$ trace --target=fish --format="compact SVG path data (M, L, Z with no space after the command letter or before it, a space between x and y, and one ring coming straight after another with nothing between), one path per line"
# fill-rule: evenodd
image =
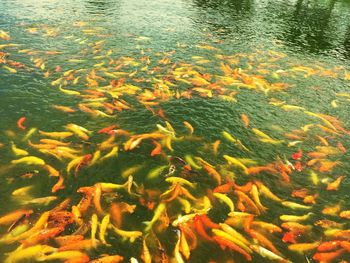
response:
M189 130L190 134L193 134L194 132L194 128L193 127L189 122L185 121L183 123L188 130Z
M24 248L36 245L40 243L40 242L44 242L53 238L58 235L62 232L64 231L64 227L53 227L55 228L45 229L44 229L31 236L23 241L22 242L22 248Z
M155 178L159 177L162 172L167 168L170 166L167 165L161 165L163 166L159 166L154 168L149 171L146 178L150 180Z
M298 222L308 220L313 214L314 213L310 212L306 214L301 216L293 215L282 215L279 217L282 221L293 222Z
M152 263L152 256L150 252L146 242L146 238L144 238L142 244L142 253L141 257L144 263Z
M304 243L292 244L288 246L288 249L295 252L303 254L304 253L311 250L315 250L320 244L320 242L315 242L311 243Z
M139 238L143 236L143 233L139 231L128 231L122 230L118 228L117 228L111 224L109 226L113 229L115 233L123 238L123 240L130 239L128 240L132 243L138 238Z
M16 160L12 160L11 163L14 164L22 164L33 165L37 165L41 166L45 165L45 161L43 159L33 156L27 156Z
M159 203L157 207L154 212L154 214L151 220L151 221L142 222L146 225L145 232L149 232L152 228L156 221L158 221L158 220L162 214L163 213L166 211L166 207L165 203L161 202L163 203Z
M112 255L110 256L104 256L94 260L90 261L87 262L91 263L116 263L123 262L124 258L123 256L117 255ZM146 261L145 263L147 263Z
M63 89L61 85L60 84L59 90L64 93L68 95L76 96L80 96L81 94L80 92L73 90Z
M56 139L64 139L73 135L73 133L71 132L46 132L38 130L41 135Z
M263 257L268 259L271 260L272 260L285 263L291 263L291 261L287 260L273 252L261 246L257 245L250 245L250 248Z
M27 128L23 125L26 120L26 117L22 117L18 119L17 123L17 127L20 129L24 130Z
M71 123L70 123L65 126L66 128L67 129L72 132L76 135L83 140L87 141L89 140L89 136L88 134L92 133L91 132L85 128L81 126Z
M37 130L37 128L34 128L34 127L30 129L29 130L22 139L22 141L27 141L29 138L30 140L30 138Z
M223 155L224 159L226 159L227 162L232 165L238 167L242 169L245 174L248 174L248 169L242 162L237 159L237 158L226 155Z
M328 184L326 190L331 191L338 190L338 189L340 185L340 184L345 177L346 176L339 176L336 180Z
M86 259L87 258L89 262L89 257L84 253L80 251L76 250L72 250L70 251L65 251L53 252L52 254L46 255L41 256L37 258L37 261L43 261L62 260L69 260L73 258L79 258L80 261L78 262L87 262ZM85 261L82 261L82 259L85 259Z
M29 155L28 151L21 149L16 146L12 140L11 142L11 149L13 153L17 156L25 156Z
M33 212L33 210L29 209L21 209L14 211L0 217L0 225L9 225L23 217L23 216L26 217L30 216Z
M29 192L33 189L33 186L24 186L26 187L22 187L15 190L10 194L13 196L27 196Z
M248 116L243 113L242 115L241 113L241 119L244 124L245 128L248 128L250 120L249 122L249 120Z
M168 177L164 180L169 183L174 184L186 185L194 189L196 188L196 184L189 181L183 178L179 177Z
M311 206L307 206L292 202L288 201L284 201L280 203L282 204L282 205L290 208L294 210L296 209L305 210L309 210L313 207Z
M96 247L97 245L96 236L98 225L98 218L97 214L94 213L91 217L91 245L92 247Z
M26 248L17 250L16 250L12 252L8 255L4 261L4 263L14 263L21 262L24 260L35 260L43 256L47 253L51 253L56 251L56 248L46 245L37 245Z
M217 229L212 229L213 234L218 237L220 237L227 240L232 242L239 247L245 251L246 253L251 254L252 252L252 250L245 244L240 240L231 235L224 231Z
M247 261L251 261L252 259L251 255L249 254L244 250L231 241L218 236L214 236L213 239L223 248L227 247L243 255Z
M25 205L30 204L48 205L53 201L55 201L57 198L57 196L48 196L44 197L36 198L29 200L24 200L20 202Z
M234 204L232 200L226 195L221 193L213 193L213 197L214 196L218 199L226 204L229 208L230 212L234 212Z

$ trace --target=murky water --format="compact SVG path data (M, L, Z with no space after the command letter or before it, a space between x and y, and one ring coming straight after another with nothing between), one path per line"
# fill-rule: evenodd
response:
M111 205L125 202L136 207L133 213L126 213L119 227L124 230L142 231L142 235L133 242L123 239L110 228L106 234L107 244L80 250L94 259L104 254L120 254L127 263L132 256L142 262L143 239L148 246L155 262L160 262L159 241L170 261L174 260L178 227L171 224L179 217L188 214L206 214L216 223L228 222L251 243L274 250L238 223L230 221L229 207L211 192L218 186L217 179L204 168L211 165L220 175L222 184L233 181L240 186L252 183L256 186L261 182L282 199L309 207L294 209L268 198L262 189L258 190L261 201L266 208L256 210L239 198L237 185L225 194L234 203L235 211L244 211L254 215L254 221L264 221L283 228L275 234L253 224L252 229L267 237L283 257L294 262L312 260L317 248L295 251L288 247L293 241L287 240L288 232L294 236L296 243L309 243L348 238L348 220L345 211L350 210L349 201L348 156L350 123L349 113L350 4L346 1L142 1L67 1L1 0L0 5L0 29L9 34L0 38L0 186L0 215L19 209L33 209L33 214L19 220L18 225L32 227L42 213L51 209L67 198L71 199L70 205L62 210L69 212L81 199L83 194L76 191L81 187L91 187L94 197L99 183L123 184L131 174L135 182L130 193L124 190L102 191L101 203L104 211L99 211L95 199L81 217L87 226L95 213L100 223L109 212ZM192 247L188 262L245 262L245 258L233 250L220 248L215 240L208 241L198 232L198 220L189 219L184 225L188 232L180 230ZM196 200L182 193L182 197L169 201L169 195L160 195L172 187L165 180L172 164L175 169L173 176L184 178L196 184L195 189L185 187ZM64 132L70 122L88 130L75 129L74 136L61 140L69 144L70 149L44 145L40 139L48 138L38 131ZM51 192L58 180L45 166L11 163L23 157L13 147L12 143L32 156L38 157L54 168L64 180L64 188ZM7 241L8 223L0 226L0 261L8 260L8 254L19 246L22 239ZM279 217L283 215L304 215L311 212L310 216L300 224L313 226L306 231L287 231ZM151 231L146 231L144 221L150 221L161 203L168 207ZM78 232L80 224L76 221L64 224L65 229L61 236ZM131 133L99 134L98 130L111 125ZM330 227L333 232L321 227L317 222L328 219L344 225ZM29 200L55 195L55 200L47 204L31 204ZM78 169L74 160L89 154L91 158ZM13 191L26 186L32 186L28 193L14 196ZM245 159L238 164L226 162L224 155ZM268 262L256 252L251 252L253 262ZM334 262L350 258L348 253L335 248L340 255ZM157 144L162 144L161 154L154 156L149 155ZM144 136L137 147L128 150L127 142L134 142ZM38 243L59 247L52 238ZM44 259L42 255L28 256L28 262ZM201 212L207 195L211 208ZM258 166L267 168L255 175L251 169ZM48 224L33 232L32 236L43 228L50 229L53 223L49 220ZM25 116L24 131L16 122ZM251 188L245 193L257 204ZM341 182L337 190L331 190L338 177ZM308 192L301 198L295 191L301 189ZM249 126L242 121L242 113L249 118ZM205 227L208 236L215 236L210 227ZM185 124L186 120L194 129L193 135ZM89 227L83 238L92 238ZM196 247L189 233L193 233L197 240ZM303 153L300 158L294 156L300 149ZM160 171L149 178L154 168ZM27 135L31 128L36 128L32 135ZM220 141L218 150L212 145ZM71 153L71 157L64 156L62 152ZM181 248L182 258L187 257ZM231 140L223 131L232 135Z

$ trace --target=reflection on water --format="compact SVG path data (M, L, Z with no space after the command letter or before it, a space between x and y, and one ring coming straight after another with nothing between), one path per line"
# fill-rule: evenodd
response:
M213 0L209 1L197 0L193 1L195 8L199 8L203 12L197 12L198 17L196 21L207 26L218 34L223 35L228 35L226 38L238 36L250 40L256 40L260 38L267 38L281 40L290 48L304 52L337 54L337 56L341 55L348 57L349 44L347 40L348 36L346 29L349 18L349 12L350 8L345 1L330 0L328 1L315 1L313 2L301 0L295 1L269 1L265 2L248 0L244 1L235 1Z
M296 46L302 49L304 48L312 52L319 52L335 48L332 43L332 40L336 38L337 26L332 20L332 15L337 1L335 0L330 1L325 5L320 5L316 4L312 6L304 0L298 0L295 5L295 9L291 16L287 15L283 16L285 20L283 24L285 31L281 38L282 40L286 41L287 45Z
M243 46L247 43L254 47L259 42L279 40L285 43L285 47L293 51L317 53L349 57L349 36L350 6L347 1L333 0L314 1L296 0L292 1L272 0L268 1L246 0L211 0L173 1L163 0L142 1L134 0L126 1L104 0L80 0L72 2L67 0L43 2L38 2L34 0L7 0L0 3L1 10L0 19L5 25L7 21L15 18L20 20L37 21L43 20L55 23L63 19L67 22L85 18L94 19L103 17L104 26L122 32L138 35L143 32L152 36L155 44L167 45L175 47L176 42L182 39L194 39L207 31L222 38L234 40ZM177 32L182 35L167 33L172 31Z
M120 6L120 1L104 0L86 0L88 1L84 1L88 13L94 15L113 16L113 14L116 15L117 7Z

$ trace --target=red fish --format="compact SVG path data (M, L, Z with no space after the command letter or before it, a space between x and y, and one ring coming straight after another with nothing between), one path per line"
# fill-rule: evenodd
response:
M113 129L117 127L117 125L113 125L106 127L99 130L98 132L99 134L104 133L109 134L109 132L113 130Z
M27 128L23 125L26 120L26 117L22 117L18 119L17 123L17 127L20 129L24 130Z
M297 160L302 158L302 150L301 149L297 152L292 154L292 158L293 160Z
M220 228L220 225L213 222L206 214L201 214L203 215L199 215L200 219L205 226L209 228Z
M200 236L206 240L211 241L213 240L212 237L209 236L205 230L204 226L201 220L199 215L197 214L194 218L194 223L195 229Z

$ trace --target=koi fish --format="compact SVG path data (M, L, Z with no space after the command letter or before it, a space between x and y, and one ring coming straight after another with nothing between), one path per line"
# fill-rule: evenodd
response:
M70 130L72 132L78 136L80 138L86 141L89 140L89 135L87 134L92 133L85 128L80 126L79 126L75 124L70 123L66 125L66 129Z
M29 165L37 165L41 166L45 165L45 161L40 158L33 156L27 156L16 160L12 160L11 163L14 164L21 164L21 163Z
M57 196L49 196L45 197L37 198L29 200L24 200L20 202L23 204L34 204L47 205L53 201L57 199Z
M143 235L143 233L139 231L128 231L122 230L117 228L111 224L110 223L110 227L114 230L115 233L123 238L123 240L129 239L129 240L132 244L135 240Z
M183 122L183 123L188 130L189 130L190 134L193 134L194 130L194 129L190 123L186 121Z
M160 203L155 210L154 215L151 220L143 223L146 224L145 232L149 232L152 228L155 222L158 221L158 220L162 214L163 213L166 211L166 207L165 203Z
M77 250L73 250L69 251L65 251L55 252L49 255L42 256L37 258L38 261L43 261L62 260L68 260L74 258L79 258L80 262L86 262L86 259L85 261L81 261L81 259L84 259L89 258L86 254ZM88 260L89 262L89 259Z
M310 212L306 214L301 216L291 215L281 215L280 218L282 221L291 222L297 222L304 221L310 218L310 217L314 214Z
M11 141L11 149L13 153L17 156L25 156L30 154L26 151L17 147L14 143L14 142Z
M310 210L312 208L311 206L307 206L292 202L288 201L284 201L280 203L283 204L281 205L288 207L292 209Z
M26 120L26 117L20 117L22 118L18 119L17 123L17 127L20 129L24 130L27 128L23 125Z
M124 258L123 256L117 255L113 255L111 256L107 256L101 257L97 259L90 261L88 262L91 263L116 263L123 262ZM144 262L147 263L149 262Z
M40 134L51 138L62 139L64 139L73 135L73 133L71 132L49 132L39 131Z
M229 207L231 213L232 212L234 211L234 206L233 202L227 195L220 193L216 193L218 192L214 193L213 192L213 196L214 196L224 203Z
M4 263L14 263L21 262L24 260L35 260L43 256L47 253L51 253L56 251L56 248L50 246L44 245L35 245L37 246L33 246L26 248L13 251L15 252L10 253L8 257L4 260Z
M33 210L30 210L20 209L2 216L0 218L0 225L9 225L18 220L24 216L27 217L33 213Z
M261 246L257 245L250 245L250 248L263 257L269 259L269 260L273 260L278 261L284 263L292 263L292 262L286 259L285 259L269 250Z
M248 168L240 161L236 158L226 155L223 155L223 156L229 164L230 164L237 167L241 168L245 174L248 174Z
M289 245L288 248L289 250L297 252L302 254L308 251L316 249L320 244L320 242L314 242L312 243L301 243Z

